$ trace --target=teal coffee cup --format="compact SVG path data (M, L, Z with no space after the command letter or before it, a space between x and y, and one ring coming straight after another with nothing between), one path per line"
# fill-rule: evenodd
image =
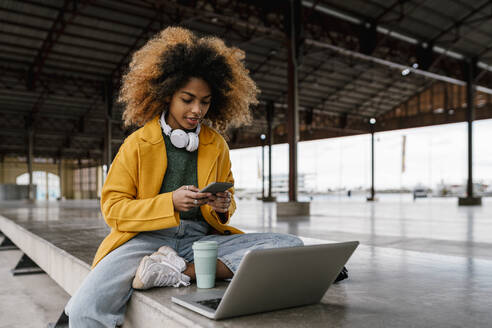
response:
M215 284L217 256L218 245L216 241L198 241L193 243L194 259L196 278L198 288L213 288Z

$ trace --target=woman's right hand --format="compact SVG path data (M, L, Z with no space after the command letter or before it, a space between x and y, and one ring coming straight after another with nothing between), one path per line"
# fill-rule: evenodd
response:
M182 186L174 191L173 190L172 197L173 203L175 210L184 212L189 210L195 207L198 207L207 203L212 195L211 193L200 193L198 188L189 184L188 186Z

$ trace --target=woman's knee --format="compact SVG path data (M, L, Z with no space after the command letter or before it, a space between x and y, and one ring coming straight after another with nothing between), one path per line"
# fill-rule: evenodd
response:
M291 246L303 246L304 244L302 240L298 237L294 235L286 234L285 233L284 238L285 238L287 243Z
M304 244L302 240L296 236L288 234L287 234L276 233L272 234L272 239L276 240L277 246L278 247L288 247L303 246Z

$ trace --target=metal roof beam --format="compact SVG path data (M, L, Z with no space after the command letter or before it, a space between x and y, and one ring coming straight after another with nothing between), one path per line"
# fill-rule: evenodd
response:
M416 69L410 66L407 66L382 59L366 55L353 51L314 40L308 39L307 38L306 43L309 44L341 53L341 54L372 62L381 65L389 67L393 69L402 71L407 70L412 73L426 77L431 79L438 80L462 86L466 85L465 81L422 70ZM492 94L492 89L478 85L474 88L478 91L483 92L488 94Z
M93 25L89 25L77 22L71 22L71 25L77 27L113 34L132 38L138 36L136 35L127 33L117 30L113 30ZM41 20L52 22L54 20L50 17L37 14L33 14L32 12L25 12L17 10L10 8L0 8L0 12L5 12L19 15L30 18L35 18ZM86 16L80 13L78 16Z
M80 118L80 115L74 114L68 114L63 111L59 112L42 112L37 115L37 117L42 118L49 118L63 120L76 120ZM25 111L21 110L17 107L7 107L0 103L0 115L4 114L9 115L25 115L29 114L29 111ZM87 120L94 122L98 122L102 123L106 122L104 118L88 117ZM122 122L116 120L112 123L119 124Z
M83 13L79 12L78 16L86 18L95 19L93 20L102 21L100 20L125 27L130 27L139 30L141 29L141 26L127 22L118 21L110 17L101 15L101 16L92 15L87 13ZM59 7L58 7L44 3L44 4L39 3L35 1L29 0L23 0L23 3L26 3L31 5L34 6L51 9L54 10L59 10ZM93 1L94 0L79 0L80 2L84 2L85 5L85 3Z
M68 37L85 40L93 42L97 42L105 45L108 44L121 47L126 47L127 45L122 43L106 39L103 39L92 37L65 32L64 35ZM2 19L2 22L9 25L16 26L28 29L35 31L42 31L50 33L53 30L44 28L34 25L12 21L7 19ZM27 38L30 38L40 40L46 42L46 39L36 38L31 36L21 35ZM64 44L63 42L59 44Z
M96 59L93 57L89 57L78 54L74 54L53 50L52 49L51 54L58 55L65 57L72 57L76 59L86 60L92 62ZM2 41L0 44L2 46L21 49L32 51L34 52L39 49L36 47L32 47L24 45ZM9 35L21 38L31 39L36 41L40 41L40 39L26 36L21 34L9 32L2 31L2 34ZM118 63L102 58L97 58L97 61L103 63L110 65L115 65Z
M52 48L64 31L68 23L70 23L76 16L78 12L85 4L77 7L77 0L65 0L63 6L59 10L58 14L42 45L41 46L34 62L30 69L32 73L32 81L30 81L31 87L33 89L35 88L37 81L43 70L46 59L47 59ZM65 13L69 11L69 6L72 6L71 14L68 18L64 17Z
M397 0L393 2L393 4L388 7L385 8L374 20L376 24L380 22L384 16L385 16L398 6L400 6L400 19L404 17L404 4L410 0Z
M445 35L452 31L455 31L455 36L448 47L448 49L452 49L461 39L464 36L460 34L460 30L461 26L466 24L469 19L478 13L482 12L483 9L489 5L492 5L492 1L488 0L466 15L458 21L454 23L431 40L429 44L434 44ZM429 70L431 69L441 61L445 55L443 52L440 56L433 61L429 68ZM483 53L483 51L477 55L478 59Z
M128 47L126 52L121 58L119 62L116 66L111 72L111 76L113 79L117 76L121 78L123 70L123 66L136 49L140 42L144 37L147 37L151 30L152 25L155 23L160 16L160 10L156 10L155 15L151 18L146 26L142 29L140 33L135 39L132 45Z
M459 30L462 25L466 24L467 20L468 20L472 17L478 13L482 12L482 10L486 7L490 5L492 5L492 1L488 0L481 4L481 5L470 12L447 28L443 30L436 36L430 40L430 43L434 44L445 35L451 32L452 31L457 31L457 34L459 34ZM453 44L457 42L460 38L459 36L458 39L453 40Z
M44 131L40 128L37 128L34 133L35 137L46 139L59 139L65 135L67 131L53 130L48 131ZM21 130L16 128L2 128L0 131L0 135L2 136L21 137L26 135L26 131ZM87 141L92 142L99 142L102 137L95 136L90 134L77 133L71 135L73 139L78 139ZM122 139L114 139L113 142L122 142Z
M92 154L99 154L97 155L103 154L101 150L97 148L84 149L78 148L62 148L61 151L64 154L75 154L84 155L89 153ZM17 151L25 155L25 145L8 145L2 144L0 147L0 152L11 151ZM44 146L36 146L34 150L36 156L41 153L56 153L60 151L60 148L55 146L50 147Z
M316 10L323 13L349 22L355 24L360 25L364 23L363 20L341 11L336 9L330 8L326 5L319 5L315 7L315 11ZM377 26L377 31L383 34L386 34L391 37L411 44L415 44L422 43L422 40L419 40L414 37L405 35L391 30L382 26ZM433 51L455 59L463 59L465 56L462 54L446 49L437 46L433 46ZM492 65L488 65L483 62L478 62L477 66L488 71L492 71ZM307 7L311 7L313 5L312 1L303 0L302 4Z

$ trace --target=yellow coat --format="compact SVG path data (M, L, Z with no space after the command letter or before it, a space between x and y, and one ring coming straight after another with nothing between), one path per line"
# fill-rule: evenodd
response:
M106 255L132 238L140 232L164 229L178 226L180 222L179 212L174 210L172 199L172 192L159 194L167 166L166 152L158 115L141 128L129 136L122 145L113 161L102 190L101 199L101 208L105 221L111 228L110 234L103 240L96 253L93 263L93 268ZM197 163L198 187L201 189L212 182L234 182L232 174L228 147L223 137L209 127L202 125L199 140ZM208 205L201 206L201 212L206 221L220 234L230 234L243 233L239 229L229 226L228 222L236 207L233 196L226 219L223 223L214 210ZM231 187L231 193L235 192Z

